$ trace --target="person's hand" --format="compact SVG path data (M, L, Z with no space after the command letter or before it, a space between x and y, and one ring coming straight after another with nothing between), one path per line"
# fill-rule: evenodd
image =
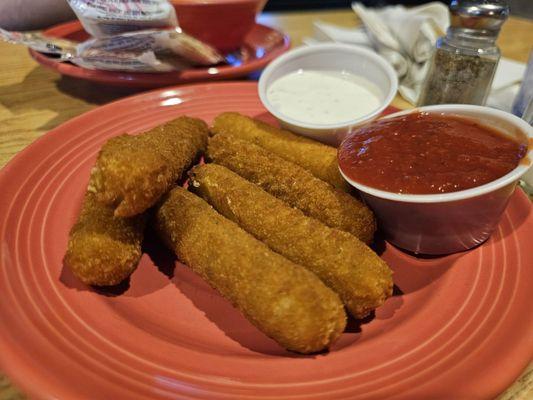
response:
M42 29L58 23L73 19L75 16L66 0L0 0L0 28L11 31L21 31Z

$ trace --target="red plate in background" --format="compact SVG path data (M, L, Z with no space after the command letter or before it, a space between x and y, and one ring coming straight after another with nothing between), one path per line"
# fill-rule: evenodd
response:
M472 251L438 258L416 258L385 243L383 256L395 272L396 294L377 310L374 318L360 323L353 321L329 353L307 356L288 353L258 331L221 297L153 240L148 241L140 266L127 284L113 292L98 292L79 283L62 265L69 230L74 223L96 153L106 139L124 132L136 133L182 114L203 118L210 122L217 113L230 110L272 121L258 99L256 83L221 83L178 87L145 93L103 106L59 126L26 148L0 172L0 294L0 367L25 391L36 398L147 399L180 398L248 399L263 398L335 399L441 399L446 398L493 399L514 381L531 359L533 323L531 294L533 290L533 219L530 201L517 189L496 232L489 241Z
M153 88L200 81L209 81L244 77L253 72L263 68L271 61L288 50L290 46L290 38L279 31L261 24L256 24L247 35L241 50L243 57L241 61L236 60L230 65L224 65L208 68L194 68L177 72L155 73L121 72L94 70L87 69L67 62L58 62L58 59L30 49L31 56L39 63L64 75L110 85L119 86L145 88ZM78 20L58 25L43 32L45 35L77 41L84 41L89 37Z

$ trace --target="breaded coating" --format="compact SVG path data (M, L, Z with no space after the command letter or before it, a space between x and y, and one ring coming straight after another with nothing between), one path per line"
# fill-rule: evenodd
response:
M256 184L274 196L299 209L305 214L318 220L331 227L340 229L351 233L364 242L370 244L376 229L376 223L372 211L362 203L349 194L336 188L317 178L307 170L274 154L263 148L252 143L238 139L231 135L220 134L210 138L206 155L209 160L226 167L248 180Z
M93 193L87 192L77 221L70 232L67 251L63 263L85 284L104 286L116 285L129 276L136 268L141 256L141 245L146 219L144 214L129 218L114 217L112 208L97 201Z
M264 242L273 250L312 271L328 286L336 292L354 317L361 318L383 303L392 293L392 272L384 261L362 242L349 233L328 227L314 218L307 217L299 210L293 208L266 192L258 186L248 181L222 166L214 164L207 164L193 168L191 174L193 190L206 200L223 215L239 224L242 228Z
M157 202L159 198L169 190L182 175L199 157L206 150L208 134L208 128L203 120L183 116L154 128L144 133L134 136L127 134L112 138L105 143L100 152L95 166L92 172L92 184L88 189L96 194L97 200L105 204L113 206L115 216L122 217L127 217L142 213Z
M342 190L350 191L350 187L342 177L338 169L337 152L335 148L275 127L258 120L233 112L227 112L219 115L215 118L211 133L218 134L225 133L233 135L240 139L250 141L306 169L318 178Z
M167 246L172 249L180 260L189 266L238 309L259 329L286 349L302 353L317 352L329 347L345 329L346 317L341 300L315 276L304 268L271 251L268 247L219 214L203 200L178 186L166 196L155 214L154 227Z

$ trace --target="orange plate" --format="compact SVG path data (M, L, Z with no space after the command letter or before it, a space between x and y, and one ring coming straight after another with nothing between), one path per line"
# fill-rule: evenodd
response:
M496 232L489 241L472 251L439 258L417 258L382 242L383 255L395 272L396 294L370 318L361 322L353 321L329 353L301 356L287 352L256 329L211 288L152 239L147 242L141 264L128 283L112 291L96 291L78 282L62 264L69 230L75 220L97 151L107 138L125 132L136 133L183 114L199 117L209 122L220 112L234 110L269 121L274 120L260 104L255 83L217 83L181 87L150 92L106 105L67 122L36 141L13 159L0 173L0 296L0 366L24 391L38 398L101 398L110 399L217 398L382 399L493 398L513 382L531 359L533 322L530 297L533 292L532 207L523 192L517 189Z
M178 72L156 73L116 72L86 69L67 62L60 63L56 58L31 50L30 54L39 63L57 71L61 74L115 86L147 88L153 88L191 82L228 79L246 76L255 71L263 68L271 61L288 50L290 46L290 38L279 31L261 24L255 24L251 31L246 36L244 45L241 50L242 60L236 60L229 65L224 65L208 68L194 68ZM46 35L77 41L84 41L89 37L78 20L58 25L43 32Z

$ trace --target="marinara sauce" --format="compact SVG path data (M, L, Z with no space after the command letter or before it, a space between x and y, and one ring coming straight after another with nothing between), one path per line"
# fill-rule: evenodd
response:
M479 186L492 181L506 174L515 168L527 152L527 145L510 138L496 130L463 117L433 113L424 113L416 112L393 118L385 119L365 126L348 136L340 146L338 155L340 167L344 174L356 182L379 189L396 193L417 194L429 194L453 192Z

